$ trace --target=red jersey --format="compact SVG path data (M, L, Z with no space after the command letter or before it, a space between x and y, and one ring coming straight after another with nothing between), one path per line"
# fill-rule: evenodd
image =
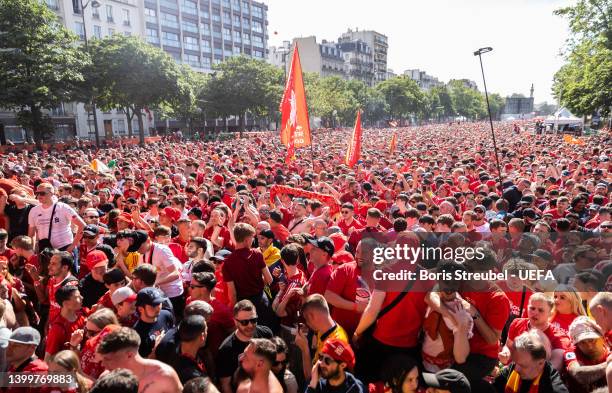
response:
M327 288L331 275L333 269L331 265L326 264L313 272L307 284L308 287L307 296L317 293L318 294L324 295L325 291Z
M549 324L548 328L542 332L548 337L551 344L551 349L560 349L567 350L571 348L571 341L567 334L551 324ZM516 318L510 325L508 332L508 339L514 341L516 337L530 329L529 318Z
M510 302L510 310L511 314L519 318L527 318L527 314L528 304L530 298L533 293L529 288L525 288L525 295L523 298L523 291L512 291L507 285L504 281L499 281L495 284L497 284L507 296ZM521 299L523 302L522 313L523 314L519 315L521 307Z
M365 226L360 222L354 218L350 224L348 224L343 220L339 220L337 224L337 225L345 236L349 236L350 235L349 230L350 232L350 228L354 228L354 230L361 229Z
M563 314L557 313L551 321L551 325L553 325L565 332L567 334L569 334L569 327L573 320L578 317L578 315L573 313L569 314Z
M45 352L52 355L64 349L68 349L71 335L75 330L83 328L86 322L86 319L82 312L78 312L75 321L69 321L60 314L55 319L50 326L47 337L47 340Z
M239 300L254 296L261 295L264 289L263 270L266 266L262 253L258 249L242 248L232 252L225 260L222 269L223 278L225 282L233 282L235 286L237 300Z
M34 357L27 360L18 367L10 367L8 370L9 373L14 372L28 373L32 373L46 375L48 370L48 365L42 360ZM3 392L8 393L35 393L44 392L48 389L45 387L9 387Z
M229 294L227 284L223 279L223 275L221 270L216 270L215 273L216 280L217 282L213 291L213 294L215 298L225 305L230 306L229 298Z
M235 328L233 313L229 307L214 297L210 302L210 304L214 310L208 323L207 345L215 357L218 352L218 349L223 341L227 336L227 332L231 332Z
M48 281L46 290L50 306L49 313L49 322L53 322L54 319L58 316L60 312L60 308L59 304L55 301L55 294L58 288L68 285L78 286L78 280L74 277L69 275L65 278L60 280L52 276Z

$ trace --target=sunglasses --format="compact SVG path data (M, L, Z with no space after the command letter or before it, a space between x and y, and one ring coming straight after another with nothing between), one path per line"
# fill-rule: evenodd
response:
M319 359L324 363L325 363L325 365L329 366L334 363L336 363L336 360L326 355L321 355Z
M287 364L287 360L286 358L281 360L277 360L273 363L273 367L278 367L278 366Z
M341 214L349 214L349 211L347 210L345 211L341 211Z
M48 194L47 192L43 191L36 191L35 194L37 196L43 196Z
M257 325L258 321L258 319L257 317L249 319L241 320L236 319L236 320L239 324L243 326L247 326L250 324Z
M91 219L97 219L100 217L96 216L87 216L84 218Z
M206 286L202 285L195 285L191 284L189 287L193 289L196 288L203 288Z

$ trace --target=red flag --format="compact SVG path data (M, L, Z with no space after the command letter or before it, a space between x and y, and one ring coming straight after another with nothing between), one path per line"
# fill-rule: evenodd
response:
M282 114L281 127L281 141L285 146L289 146L291 132L294 131L294 149L311 145L311 138L308 113L301 64L298 51L297 43L295 43L290 70L287 79L284 93L280 105L280 110Z
M350 141L348 147L345 159L345 164L352 168L356 164L360 157L361 143L361 136L362 132L361 125L361 117L360 110L358 110L357 115L356 121L353 133Z
M295 130L294 128L290 128L289 133L289 139L287 147L287 155L285 161L286 164L290 164L291 162L295 157Z
M392 155L393 154L396 148L397 140L397 133L393 133L389 148L389 151Z

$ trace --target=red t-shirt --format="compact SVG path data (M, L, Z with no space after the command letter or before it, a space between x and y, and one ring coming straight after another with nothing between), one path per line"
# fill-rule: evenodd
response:
M48 369L48 365L41 359L36 358L27 360L28 363L24 366L23 364L17 368L13 367L9 368L8 372L10 373L14 372L33 373L44 375L47 374ZM44 387L14 387L10 386L3 391L6 393L35 393L44 392L48 389Z
M233 282L235 286L238 301L243 299L261 294L264 288L264 284L262 270L267 267L262 254L258 249L242 248L232 252L225 260L222 269L223 278L225 282Z
M188 241L184 241L179 237L181 236L178 236L174 238L173 237L169 246L173 252L173 253L181 263L186 263L189 259L189 258L186 252L186 246L187 246L189 242ZM174 246L171 245L174 244L178 245L178 247Z
M337 225L345 236L349 236L349 232L350 228L355 228L355 230L360 229L364 227L364 225L354 218L353 221L349 224L348 224L343 220L339 220Z
M66 319L61 315L58 315L50 326L47 338L46 348L45 351L51 355L52 355L64 349L68 349L66 343L68 343L72 334L75 330L83 328L85 326L86 320L85 316L80 312L79 312L75 321L71 322Z
M573 313L569 314L563 314L557 313L551 321L551 325L553 325L559 328L567 334L569 334L569 327L573 320L578 317L578 315Z
M64 286L69 285L78 286L78 280L71 276L66 277L68 278L60 279L56 279L55 277L51 277L48 282L46 291L47 291L48 300L50 305L49 314L49 322L53 322L54 319L58 316L60 312L60 308L59 304L55 301L55 294L57 290L60 286Z
M361 271L356 262L350 262L337 267L331 274L330 280L327 286L327 290L335 293L344 299L353 302L357 300L360 302L369 302L371 291L375 285L372 282L368 283L366 279L361 276ZM336 307L332 307L331 312L332 319L345 329L349 337L352 337L361 317L362 313L356 311L348 310Z
M521 306L521 301L523 298L523 291L513 291L508 287L506 283L502 281L498 281L496 284L502 289L508 298L510 302L510 310L511 314L517 317L522 318L527 318L527 314L528 304L530 298L533 293L530 289L526 288L523 303L523 310L522 315L519 315L520 310Z
M480 292L469 292L461 293L461 296L477 308L482 319L494 330L502 331L509 316L510 312L510 303L507 296L501 291L492 287ZM470 340L470 352L484 355L490 358L496 358L500 349L500 343L488 344L481 335L476 327L473 328L473 336Z
M288 237L289 237L290 233L287 228L284 225L280 224L279 225L271 229L276 239L280 241L282 244L286 243Z
M210 303L214 310L208 323L207 345L215 357L221 344L226 337L226 332L231 331L235 326L232 310L226 305L215 298L213 298Z
M215 252L222 248L225 249L231 250L232 248L231 235L226 226L222 226L218 236L224 240L221 248L213 244ZM214 229L212 226L204 230L203 237L212 241L211 239Z
M413 348L417 346L419 333L422 327L427 306L424 299L426 295L432 286L432 282L420 281L416 281L410 293L406 294L403 299L388 312L376 321L376 325L373 336L378 341L386 345L403 348ZM396 298L402 292L387 292L380 310L382 310Z
M302 297L298 295L294 294L287 302L285 309L287 315L281 318L281 324L290 327L296 326L298 322L298 311L300 310L302 302ZM292 288L303 287L306 282L304 274L301 270L298 270L296 274L290 277L287 277L287 281L283 291L279 295L279 302L283 302L287 294Z
M99 307L108 308L112 310L116 313L117 311L113 303L112 302L110 291L107 291L97 303Z
M324 295L326 289L330 280L333 269L331 265L327 264L319 268L313 272L307 284L308 286L307 296L317 293L318 294Z
M548 328L542 332L548 337L551 344L551 349L559 349L568 350L571 346L571 341L567 334L551 324L549 324ZM516 318L510 325L508 332L508 339L514 341L516 337L530 329L529 318Z
M216 270L215 273L216 280L217 282L213 291L213 296L222 303L228 306L231 306L229 301L227 283L223 280L223 276L221 270Z

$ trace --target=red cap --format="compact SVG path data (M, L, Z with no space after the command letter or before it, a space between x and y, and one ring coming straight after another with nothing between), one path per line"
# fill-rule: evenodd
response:
M160 215L164 215L168 217L174 222L175 222L179 220L181 216L181 212L178 210L174 208L170 207L165 207L160 213Z
M494 180L487 180L486 182L486 186L489 187L494 187L496 185L496 181Z
M87 254L86 260L86 264L90 271L97 267L102 266L106 266L108 263L108 259L106 255L103 251L98 250L94 250Z
M326 341L321 351L322 353L327 355L338 362L343 362L347 364L347 369L352 370L355 364L355 357L354 353L349 344L345 342L338 339L331 339Z
M223 184L224 180L223 176L219 174L215 174L213 177L213 180L216 184L221 185Z

